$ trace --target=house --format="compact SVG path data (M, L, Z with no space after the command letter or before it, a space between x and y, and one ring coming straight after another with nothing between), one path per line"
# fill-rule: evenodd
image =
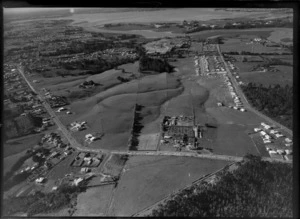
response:
M50 156L50 158L53 158L58 156L60 154L56 151L54 151Z
M46 180L45 179L44 177L41 177L37 179L34 181L37 183L42 183Z
M88 134L84 136L86 137L84 138L89 139L93 137L93 135L92 134Z
M272 142L269 140L263 139L264 144L267 144Z
M66 110L64 107L60 107L56 112L60 112Z
M291 155L292 154L292 150L287 149L286 151L285 149L285 153L288 155Z
M72 153L71 151L65 151L64 153L66 156Z
M275 134L279 132L276 130L271 130L270 132L271 134Z
M285 138L285 142L290 143L292 143L292 140L288 138Z
M268 125L265 125L264 128L268 130L269 129L272 127Z
M265 134L266 136L266 132L262 131L260 131L260 134L264 136Z
M278 133L274 135L278 138L283 137L283 135L279 133Z
M285 146L288 147L289 147L293 145L292 143L286 143Z
M90 171L90 168L81 168L81 172L84 173L86 173Z
M261 129L259 128L254 128L254 131L257 132L261 131Z
M73 185L78 186L83 180L83 178L78 178L73 181Z

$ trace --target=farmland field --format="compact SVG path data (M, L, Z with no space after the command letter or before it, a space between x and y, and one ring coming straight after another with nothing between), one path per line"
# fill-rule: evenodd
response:
M170 193L187 185L202 176L220 169L229 163L227 161L203 159L191 158L169 157L136 156L130 158L125 167L125 172L120 181L115 194L111 216L129 216L153 204L163 198Z
M106 185L108 186L104 186L92 188L87 189L87 191L79 194L77 198L77 204L76 209L77 209L73 215L74 216L82 216L86 217L93 216L105 216L105 212L109 206L109 198L112 192L114 185Z

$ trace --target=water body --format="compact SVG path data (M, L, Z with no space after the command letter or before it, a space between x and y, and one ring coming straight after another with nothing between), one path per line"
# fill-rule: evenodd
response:
M235 18L238 17L253 17L266 16L266 15L270 16L269 12L237 12L216 10L212 8L180 8L178 9L171 9L152 11L135 11L125 12L105 13L83 14L75 14L63 19L72 19L76 23L86 21L93 23L97 25L103 25L109 23L122 23L131 22L138 23L161 22L181 22L184 20L200 20L205 21L213 19Z
M128 31L114 30L109 30L96 27L89 23L81 23L79 24L74 24L72 25L83 27L85 30L95 32L109 33L126 34L133 34L140 35L146 38L159 38L170 37L183 36L183 34L179 34L170 32L158 32L150 30L132 30Z

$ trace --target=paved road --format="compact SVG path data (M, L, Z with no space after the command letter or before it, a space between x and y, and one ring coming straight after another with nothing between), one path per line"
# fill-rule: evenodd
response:
M77 141L71 134L67 129L61 122L57 116L54 111L41 94L35 90L35 89L28 80L25 75L22 67L18 67L18 69L20 73L27 83L28 85L34 93L36 93L38 98L42 103L43 105L58 127L58 128L63 134L70 144L70 145L80 151L99 152L107 152L106 150L98 149L85 148L79 143Z
M229 76L233 85L234 86L237 93L241 99L245 108L246 108L259 116L270 123L275 125L281 128L290 135L293 136L293 134L292 130L291 130L277 122L253 108L248 101L241 89L236 80L232 74L226 62L225 61L223 56L220 50L220 47L218 43L217 45L217 49L224 64L227 72L228 72L228 76Z

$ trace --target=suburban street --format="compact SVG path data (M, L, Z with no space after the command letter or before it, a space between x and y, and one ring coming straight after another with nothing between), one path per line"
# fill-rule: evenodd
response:
M58 127L58 128L63 134L68 141L71 147L73 147L80 151L84 151L97 152L108 152L104 150L87 148L84 147L80 144L77 141L66 128L61 122L54 111L50 106L42 95L38 92L35 89L31 84L26 77L22 68L23 67L18 67L18 69L20 73L27 83L31 90L37 94L37 96L42 103L45 108L49 114L52 118L55 123Z
M292 130L291 130L275 121L269 117L261 113L252 107L249 103L247 99L241 89L236 80L232 74L220 50L220 48L219 44L217 44L217 48L221 58L222 62L223 62L229 77L230 77L232 83L237 93L241 99L245 108L252 112L256 114L270 123L275 125L281 128L285 131L290 135L293 136L293 134Z

